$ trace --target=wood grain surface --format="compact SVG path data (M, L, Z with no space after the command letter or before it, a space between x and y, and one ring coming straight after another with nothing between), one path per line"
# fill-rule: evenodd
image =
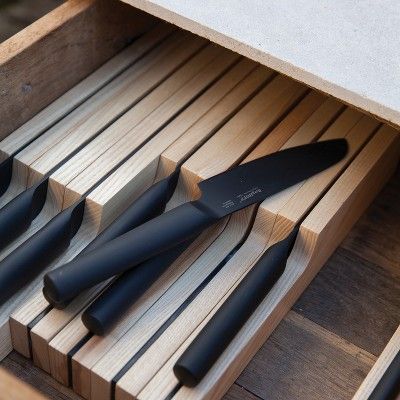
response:
M144 13L139 13L128 6L122 5L119 1L98 0L69 0L28 27L24 29L0 45L0 78L1 94L0 113L2 117L2 123L0 127L0 138L4 137L22 124L61 95L128 44L133 39L148 29L156 20Z

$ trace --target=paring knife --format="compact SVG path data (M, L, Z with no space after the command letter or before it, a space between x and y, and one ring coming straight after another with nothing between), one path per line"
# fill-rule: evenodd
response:
M182 384L189 387L195 387L211 368L250 317L261 302L273 287L285 270L287 260L294 245L299 228L299 223L293 229L286 238L269 247L266 251L246 275L181 356L174 366L173 370L175 375Z
M61 303L74 297L84 290L98 283L127 270L196 236L208 227L227 215L253 204L262 202L265 198L304 180L341 160L347 154L347 141L343 138L295 147L277 152L236 167L199 183L202 196L197 200L185 203L151 220L98 248L46 274L44 280L46 295L55 303Z

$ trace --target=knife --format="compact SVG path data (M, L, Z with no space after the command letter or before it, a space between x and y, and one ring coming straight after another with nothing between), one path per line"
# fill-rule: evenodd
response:
M287 259L294 245L299 228L299 223L293 229L286 238L269 247L266 251L242 280L189 346L180 357L173 367L174 374L183 385L190 387L196 386L211 368L215 362L220 356L268 293L273 287L285 270Z
M92 241L77 257L81 256L100 247L106 243L118 237L136 227L161 214L164 210L175 189L178 180L180 168L176 168L173 173L150 187L140 196L117 218ZM43 295L53 307L60 309L65 308L69 303L70 298L60 302L55 302L48 294L46 288L43 288ZM0 268L0 290L2 285L1 272ZM66 238L66 244L69 245L70 239ZM59 214L60 215L66 212L67 209Z
M1 178L0 183L0 197L5 193L9 186L11 181L12 173L13 157L8 157L0 163L0 174Z
M105 335L120 318L146 291L159 277L183 252L194 240L189 240L167 251L160 256L149 259L140 264L136 268L129 270L122 274L96 298L86 310L82 314L82 322L89 331L97 335Z
M46 274L44 278L44 286L48 297L57 303L70 299L86 289L113 276L117 275L185 241L195 237L205 229L227 215L253 204L261 202L267 197L306 179L341 160L347 154L347 142L344 138L319 142L283 150L238 166L199 183L202 194L198 200L185 203L149 221L96 249Z
M393 400L397 399L400 394L400 352L398 352L394 358L378 383L369 397L368 400Z

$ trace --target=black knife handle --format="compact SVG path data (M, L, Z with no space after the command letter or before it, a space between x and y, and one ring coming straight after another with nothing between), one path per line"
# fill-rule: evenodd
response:
M178 173L174 173L153 185L148 189L139 197L114 221L89 244L80 254L81 255L89 252L129 231L134 228L159 215L163 212L167 203L171 197L176 185Z
M69 245L71 238L75 235L81 224L84 212L85 201L81 200L60 213L35 234L1 261L0 266L0 302L1 304L14 294L19 289L29 282L65 249Z
M367 400L395 400L400 393L400 352L398 352L387 369L375 388Z
M0 250L4 248L29 227L32 222L40 212L45 204L47 193L48 179L44 178L43 180L24 191L0 209Z
M56 304L66 301L74 297L86 289L123 272L156 255L162 253L179 244L194 237L219 219L207 210L200 208L199 202L188 202L153 219L109 242L94 251L83 255L60 267L46 274L44 280L44 284L47 296L51 300Z
M5 193L9 186L11 181L12 175L13 157L8 157L8 158L1 162L0 165L0 197Z
M175 247L162 254L145 261L135 268L124 273L113 282L85 311L82 315L82 321L88 330L97 335L105 335L119 319L145 292L179 256L188 246L191 240Z
M239 284L177 361L173 369L175 375L182 384L189 387L196 386L206 374L249 318L277 281L284 271L287 259L294 244L298 230L297 226L285 239L275 244L268 249Z

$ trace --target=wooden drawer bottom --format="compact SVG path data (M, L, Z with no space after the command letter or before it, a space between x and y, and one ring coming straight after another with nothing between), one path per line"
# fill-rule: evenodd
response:
M109 61L0 142L1 159L13 158L11 182L0 202L3 206L29 187L45 179L48 184L47 197L41 212L26 231L0 254L1 260L32 236L63 210L85 197L85 211L81 227L67 250L54 259L35 279L0 307L1 354L4 358L13 348L43 370L84 398L101 399L186 399L219 398L227 391L260 348L269 350L272 357L288 355L278 347L286 345L295 356L252 386L254 396L270 398L266 384L291 382L289 367L299 368L303 357L312 383L299 390L303 398L319 397L330 389L334 398L349 398L368 371L398 322L400 313L398 281L389 278L398 275L375 259L354 250L365 239L356 236L357 227L331 259L332 254L395 171L400 155L400 136L396 130L335 100L227 50L165 24L158 24ZM198 182L240 163L289 147L331 138L347 138L350 153L341 162L312 178L265 200L258 208L252 207L239 212L213 226L197 239L126 313L106 336L92 336L81 322L82 312L108 284L102 284L83 293L63 310L52 309L41 293L43 274L75 257L103 229L148 187L180 168L178 184L167 210L198 196ZM284 238L300 220L301 228L283 275L202 382L194 389L182 387L171 371L175 361L259 258L271 245ZM374 345L357 330L366 329L361 320L371 311L378 327ZM272 397L293 398L293 386L287 384ZM253 378L249 368L239 378L238 383L248 389ZM351 314L354 297L364 301L358 315ZM378 293L378 306L363 291L367 288ZM326 370L311 365L317 355L321 357ZM239 387L234 386L230 396L241 396ZM368 271L362 273L354 267L355 261ZM282 320L271 340L262 345ZM6 365L19 358L14 355L5 360ZM371 285L370 274L380 285ZM316 275L307 292L297 300ZM329 258L328 263L321 274L317 274ZM351 386L350 376L358 374ZM362 322L351 324L356 317Z

